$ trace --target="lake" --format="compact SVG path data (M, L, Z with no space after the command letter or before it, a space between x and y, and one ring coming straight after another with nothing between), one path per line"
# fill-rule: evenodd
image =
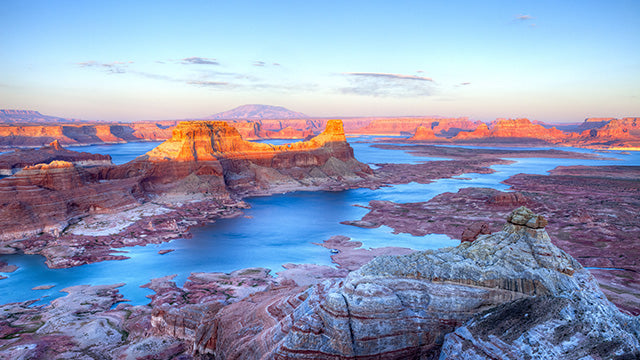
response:
M518 173L543 174L559 165L640 165L640 153L625 155L618 152L608 152L605 156L616 157L621 160L588 160L535 158L513 159L516 163L509 165L495 165L493 174L467 174L451 179L442 179L429 184L412 183L381 188L377 190L357 189L339 192L298 192L246 199L252 208L245 210L244 216L220 220L214 223L192 229L193 239L175 239L168 243L122 248L131 259L119 261L107 261L66 269L50 269L45 266L43 257L36 255L1 255L0 260L20 266L16 272L4 275L9 277L0 281L0 303L16 302L46 296L41 302L46 302L63 295L59 290L72 285L127 283L120 291L134 304L148 304L147 296L152 291L138 287L153 278L177 274L176 281L180 286L192 272L226 272L249 267L264 267L276 272L282 270L281 265L287 263L308 263L331 265L330 250L316 245L334 235L344 235L361 242L365 248L396 246L418 249L432 249L456 245L460 242L439 233L418 237L407 234L393 234L391 228L366 229L340 224L341 221L360 219L368 210L353 205L367 205L370 200L387 200L397 202L413 202L426 201L443 192L455 192L464 187L478 186L504 190L509 189L502 181ZM415 163L441 159L417 157L400 150L390 150L371 147L373 138L349 138L358 160L371 164L388 162ZM159 143L130 143L123 144L74 147L73 150L110 154L116 164L124 163L148 151ZM56 285L52 289L35 291L30 289L40 285ZM566 150L592 153L593 150L560 148ZM161 256L157 252L162 249L176 250Z

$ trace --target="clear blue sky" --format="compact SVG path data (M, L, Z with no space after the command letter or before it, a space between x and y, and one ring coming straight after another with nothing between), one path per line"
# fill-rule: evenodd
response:
M1 0L0 11L0 108L32 109L51 115L101 120L167 119L201 117L248 103L279 105L314 116L425 115L464 116L487 121L499 117L525 117L550 122L576 122L588 117L613 116L640 116L640 1L180 1L57 1Z

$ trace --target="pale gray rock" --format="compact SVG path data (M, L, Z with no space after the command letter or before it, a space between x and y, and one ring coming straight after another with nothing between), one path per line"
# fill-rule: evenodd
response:
M380 256L347 276L343 282L325 282L301 293L250 299L251 304L242 301L217 314L208 324L215 324L215 331L202 325L195 346L200 353L213 354L216 358L263 358L296 359L373 358L397 359L412 358L429 359L441 357L445 359L546 358L580 358L634 358L640 348L638 319L623 314L604 297L593 277L573 258L552 244L544 228L547 220L523 207L513 211L501 232L481 236L474 242L434 251L423 251L401 256ZM254 344L249 348L238 347L241 343ZM255 329L247 336L248 328ZM261 357L251 355L261 353Z

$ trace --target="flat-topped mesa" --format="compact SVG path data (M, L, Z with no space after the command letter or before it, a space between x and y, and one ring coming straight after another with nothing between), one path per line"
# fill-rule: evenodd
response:
M243 158L260 157L270 153L303 151L314 150L333 142L340 143L347 143L341 120L329 120L325 131L313 138L307 141L281 145L275 145L245 141L236 128L226 122L220 121L203 121L181 122L174 130L171 138L146 154L148 160L155 161L169 160L186 161L207 161L225 158L233 158L238 157Z
M175 168L180 163L188 164L188 171L193 172L198 166L214 166L218 174L223 175L226 185L233 189L247 191L258 188L267 188L276 183L282 184L287 183L297 186L321 185L313 182L321 179L326 185L327 180L337 186L346 179L361 180L373 172L368 166L355 160L353 150L346 141L341 120L328 120L326 129L320 134L306 141L280 145L275 145L245 141L232 125L221 121L204 121L182 122L174 129L172 137L148 153L138 158L136 162L147 162L155 164L171 164ZM184 170L186 165L179 165Z

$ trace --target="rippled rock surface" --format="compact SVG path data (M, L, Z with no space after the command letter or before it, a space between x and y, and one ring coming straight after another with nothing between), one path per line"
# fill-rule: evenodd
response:
M476 241L463 243L459 247L413 253L402 256L380 256L339 282L328 281L304 291L291 289L262 293L226 307L210 319L203 320L195 346L196 352L220 358L333 359L414 358L523 358L574 358L591 354L606 357L640 355L640 326L638 319L621 313L603 295L593 277L574 259L552 244L544 228L545 219L522 207L511 213L502 231L489 235L481 235Z

